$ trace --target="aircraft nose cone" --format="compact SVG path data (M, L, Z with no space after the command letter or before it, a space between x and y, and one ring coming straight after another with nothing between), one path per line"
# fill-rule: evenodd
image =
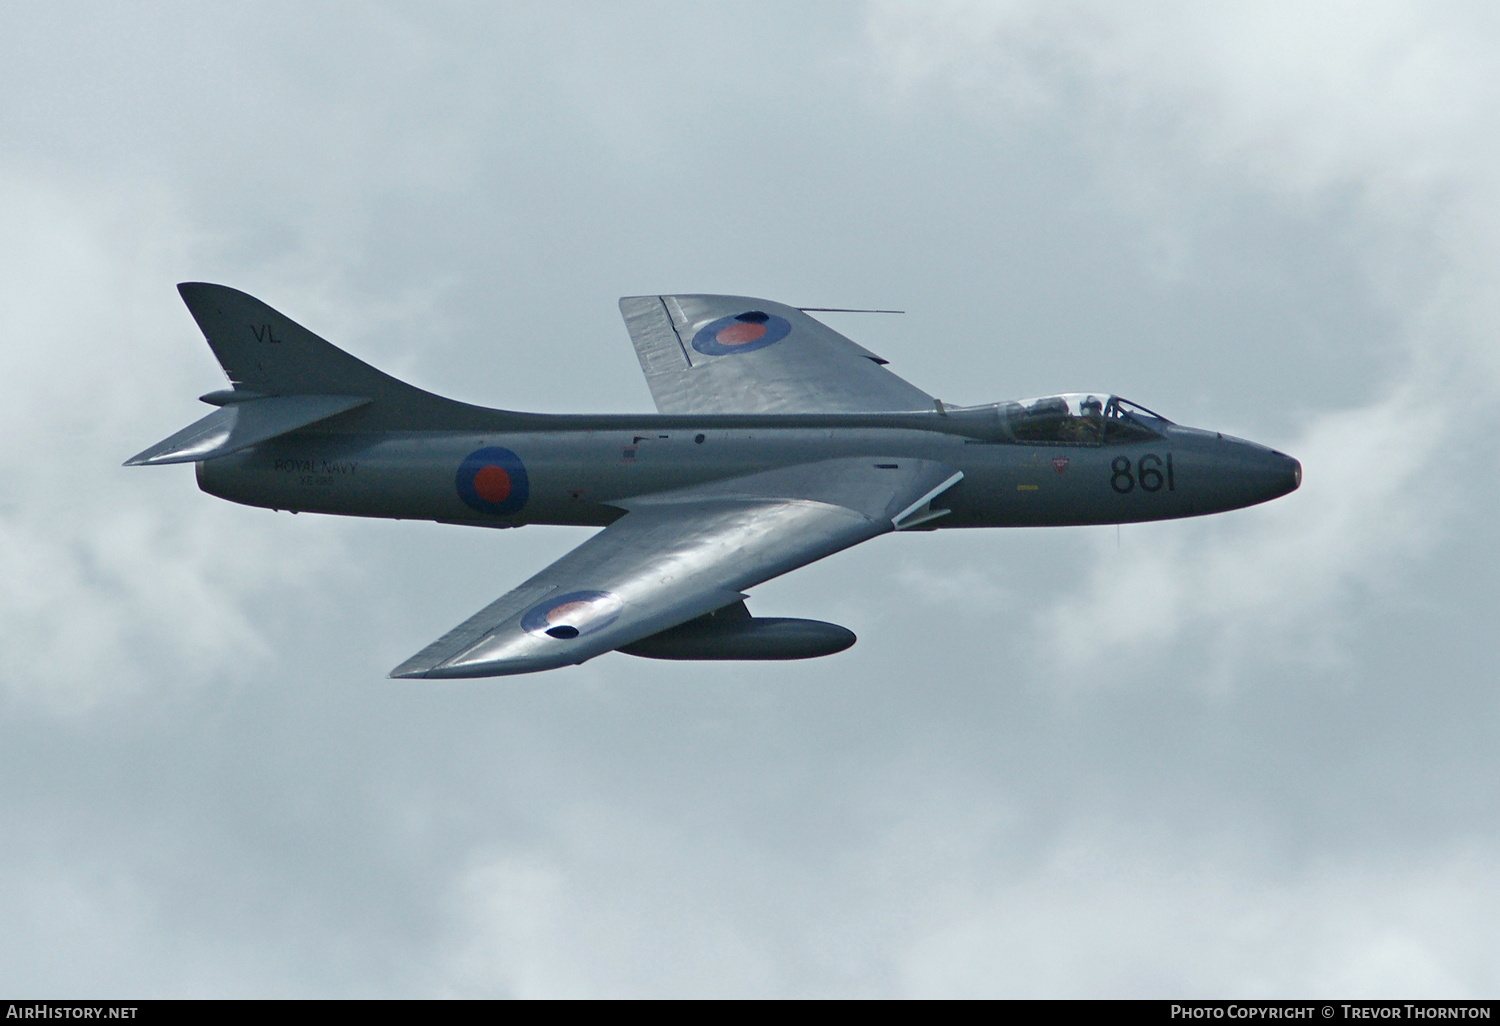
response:
M1302 481L1302 467L1300 461L1276 450L1270 450L1272 464L1271 475L1274 482L1275 494L1279 496L1298 490Z
M1300 487L1302 480L1302 467L1299 460L1273 450L1276 456L1280 458L1282 462L1281 472L1284 476L1285 484L1284 493L1293 491Z

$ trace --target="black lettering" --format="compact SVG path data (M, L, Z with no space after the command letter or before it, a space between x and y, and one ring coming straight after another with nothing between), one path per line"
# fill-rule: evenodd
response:
M1137 468L1139 484L1143 490L1153 493L1158 491L1163 487L1164 479L1161 469L1163 462L1161 458L1155 454L1148 453L1140 458Z

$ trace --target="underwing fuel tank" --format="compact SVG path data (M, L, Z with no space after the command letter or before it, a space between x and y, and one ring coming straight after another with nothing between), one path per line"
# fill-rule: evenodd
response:
M854 633L839 625L808 619L751 617L742 602L622 647L618 651L641 657L668 660L795 660L831 655L851 647L857 639Z

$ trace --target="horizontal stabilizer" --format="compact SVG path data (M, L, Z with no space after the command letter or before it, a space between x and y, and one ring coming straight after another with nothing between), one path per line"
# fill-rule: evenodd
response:
M193 462L220 457L368 404L373 400L365 397L342 395L291 395L261 398L226 405L128 460L124 466L154 465Z

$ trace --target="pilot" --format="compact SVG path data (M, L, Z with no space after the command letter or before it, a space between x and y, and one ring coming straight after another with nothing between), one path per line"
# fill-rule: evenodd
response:
M1087 417L1101 417L1103 414L1103 406L1100 400L1090 394L1082 403L1080 407L1081 415Z

